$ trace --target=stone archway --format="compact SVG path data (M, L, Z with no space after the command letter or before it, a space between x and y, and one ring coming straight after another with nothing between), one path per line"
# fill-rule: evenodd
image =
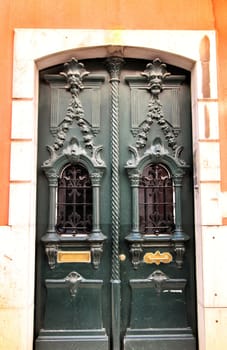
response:
M9 224L15 233L20 233L21 240L18 244L18 252L16 256L25 275L23 283L26 294L19 295L20 300L24 300L25 309L23 329L29 335L26 340L28 348L32 342L32 327L27 325L31 325L33 318L33 302L34 288L33 277L34 273L35 251L34 246L35 238L36 168L37 101L37 81L39 69L66 61L74 56L80 59L87 57L104 57L115 54L120 56L152 58L154 54L167 63L177 62L178 66L190 70L192 78L192 106L195 173L195 200L196 240L197 253L201 256L202 246L201 235L205 229L205 225L221 225L221 215L209 200L215 191L220 191L220 184L213 183L214 177L212 171L205 174L201 163L206 154L212 152L205 133L207 116L212 114L212 125L218 125L217 104L217 85L215 39L215 33L211 31L142 31L68 30L16 29L15 34L14 69L13 91L12 138L10 200L10 211ZM202 68L200 54L200 44L205 35L210 39L210 73L211 89L209 98L204 98L201 87L202 77ZM196 287L200 301L198 317L199 333L201 348L205 338L204 325L203 284L201 280ZM211 127L208 140L218 140L218 129ZM197 264L197 273L203 274L203 263L198 259ZM215 214L209 218L203 214L207 208ZM25 165L22 170L17 163L18 157ZM215 158L215 165L218 173L219 164ZM218 149L218 141L214 141L213 145ZM24 247L28 252L27 256L23 254ZM9 244L16 245L15 241L11 242L9 237ZM23 195L23 206L19 201ZM197 192L198 187L202 188L201 193ZM19 343L24 344L24 339Z

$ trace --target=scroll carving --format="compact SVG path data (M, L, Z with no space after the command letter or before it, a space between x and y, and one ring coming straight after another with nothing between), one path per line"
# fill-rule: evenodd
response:
M134 269L137 270L141 262L141 258L142 256L143 250L140 243L133 243L130 248L131 258L132 264Z
M58 248L57 245L51 244L47 244L45 249L48 260L48 263L51 270L53 270L55 268L56 264L56 260Z

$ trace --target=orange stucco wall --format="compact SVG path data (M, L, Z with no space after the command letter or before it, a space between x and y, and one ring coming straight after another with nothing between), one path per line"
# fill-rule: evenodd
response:
M215 27L217 31L217 50L218 58L219 96L220 136L221 156L221 183L222 191L227 191L227 4L225 0L217 0L213 2L215 3L214 9ZM224 223L227 224L227 220L225 217Z
M225 0L125 0L17 0L0 0L0 75L1 79L0 90L0 116L1 120L0 133L0 153L1 157L0 166L0 225L8 225L8 198L9 180L11 101L12 75L13 43L13 28L65 28L108 29L188 29L192 30L209 29L217 29L218 41L218 55L219 77L220 105L221 140L222 178L222 189L227 191L227 154L225 150L227 146L227 124L225 116L227 112L227 17L227 5Z

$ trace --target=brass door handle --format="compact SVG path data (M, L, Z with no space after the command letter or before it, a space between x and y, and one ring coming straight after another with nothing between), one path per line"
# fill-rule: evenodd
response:
M119 256L119 260L123 262L124 261L126 260L126 255L124 254L120 254Z

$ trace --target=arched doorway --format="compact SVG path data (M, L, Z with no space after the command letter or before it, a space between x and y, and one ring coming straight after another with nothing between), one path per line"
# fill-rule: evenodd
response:
M156 57L150 60L111 56L107 59L96 59L70 60L65 64L51 67L40 72L39 127L37 222L37 256L35 349L97 349L165 349L196 349L196 316L194 254L194 233L193 212L190 77L189 71L165 64Z

